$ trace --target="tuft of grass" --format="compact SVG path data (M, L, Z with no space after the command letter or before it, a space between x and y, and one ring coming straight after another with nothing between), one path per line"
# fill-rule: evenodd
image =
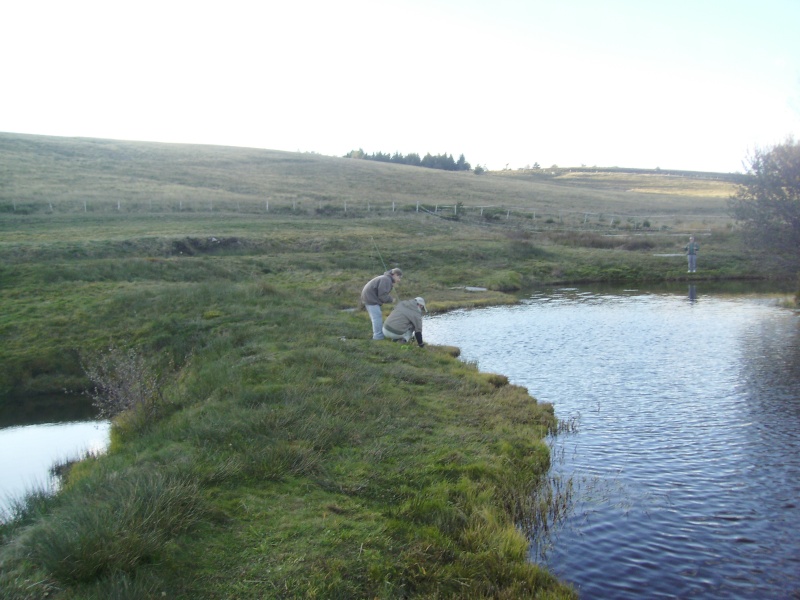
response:
M118 573L132 573L141 565L158 559L175 536L187 530L203 517L203 505L198 487L189 481L162 476L157 473L118 474L82 480L54 510L28 527L8 545L4 562L23 571L26 563L33 563L62 585L90 582ZM93 498L91 503L86 503L85 498Z
M492 290L503 292L515 292L520 290L523 285L522 275L520 273L513 271L501 271L493 274L486 280L486 287Z

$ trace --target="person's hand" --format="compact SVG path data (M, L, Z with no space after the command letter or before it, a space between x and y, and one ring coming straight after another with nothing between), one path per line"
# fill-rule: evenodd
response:
M425 347L425 343L421 343L417 345L420 347L421 348Z

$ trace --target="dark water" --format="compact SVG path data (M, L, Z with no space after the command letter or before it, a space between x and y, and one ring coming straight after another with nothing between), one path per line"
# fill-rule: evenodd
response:
M39 397L13 400L2 398L0 411L0 519L9 516L9 510L13 503L35 489L52 491L58 487L58 478L51 473L51 467L55 464L77 459L88 452L101 452L107 447L109 425L108 421L96 421L96 412L86 399L60 395L46 398Z
M570 516L557 526L546 553L531 556L574 585L583 598L800 598L800 316L765 296L706 292L701 284L693 288L634 290L561 289L536 294L519 306L455 312L426 320L426 340L461 347L463 360L475 361L482 370L504 373L539 400L553 403L560 419L577 421L577 432L559 435L553 443L554 472L573 482L576 491Z

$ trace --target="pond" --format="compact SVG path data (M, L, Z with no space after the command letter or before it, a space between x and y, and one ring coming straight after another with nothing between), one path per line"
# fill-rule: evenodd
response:
M462 359L475 362L481 370L502 373L542 402L553 403L558 418L574 425L574 430L551 439L554 476L575 486L569 515L556 526L547 544L533 544L531 558L574 585L583 598L800 598L800 315L779 305L773 296L727 290L700 283L692 286L629 289L571 288L540 291L514 306L458 311L426 319L425 341L461 347Z
M95 412L87 399L61 395L53 397L40 397L14 401L3 399L0 411L0 492L0 519L7 517L14 502L23 498L26 493L36 490L55 491L59 479L50 471L54 465L76 459L88 452L95 453L104 451L108 444L109 422L94 419Z

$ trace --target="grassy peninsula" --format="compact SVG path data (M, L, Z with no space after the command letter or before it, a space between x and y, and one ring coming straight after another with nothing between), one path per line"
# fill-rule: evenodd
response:
M459 360L456 348L371 342L367 313L356 310L360 289L369 278L397 265L405 271L400 297L425 296L431 311L512 302L533 286L559 282L763 278L726 214L725 201L736 183L733 176L604 170L454 173L366 161L249 149L138 143L0 134L0 399L7 410L33 395L91 388L84 367L116 348L132 349L146 360L136 373L159 390L148 410L128 412L115 418L109 452L72 465L57 496L32 493L0 527L0 598L574 598L574 591L528 560L528 544L558 499L548 493L549 450L542 438L557 427L552 408L498 374L483 373ZM682 249L690 232L701 240L700 270L687 275Z

